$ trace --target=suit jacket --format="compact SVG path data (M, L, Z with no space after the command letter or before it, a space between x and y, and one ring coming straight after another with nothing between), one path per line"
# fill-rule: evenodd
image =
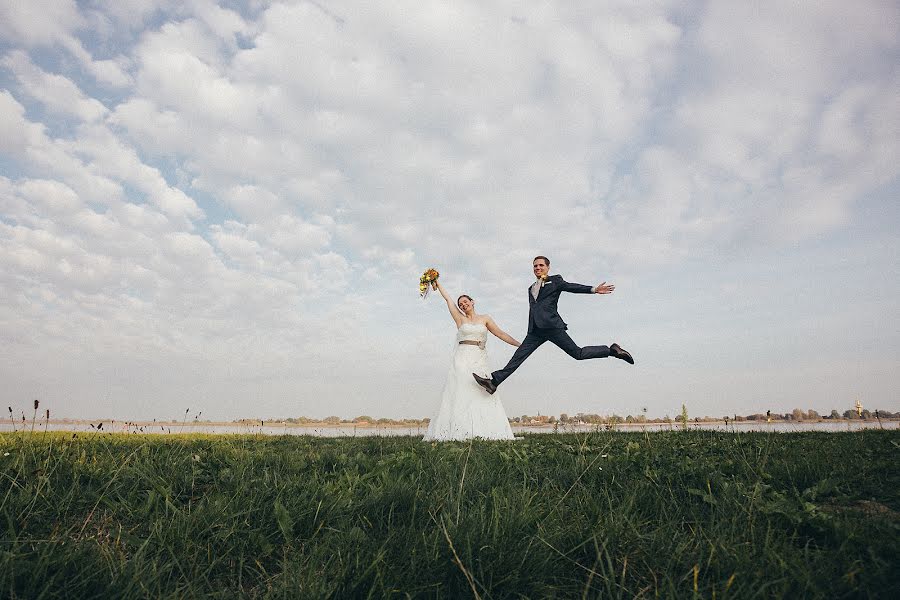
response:
M559 297L562 292L579 293L593 293L593 286L567 282L559 275L550 275L545 281L539 292L537 299L532 296L530 285L528 289L528 297L530 308L529 313L528 332L531 333L535 328L546 329L567 329L567 325L559 315L557 307Z

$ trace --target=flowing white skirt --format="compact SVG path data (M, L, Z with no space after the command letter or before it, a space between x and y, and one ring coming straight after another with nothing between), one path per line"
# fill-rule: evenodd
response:
M478 385L471 374L488 375L489 371L486 350L474 345L456 345L437 416L430 421L428 429L423 439L426 441L465 440L474 438L511 440L515 439L499 396L499 391L491 395Z

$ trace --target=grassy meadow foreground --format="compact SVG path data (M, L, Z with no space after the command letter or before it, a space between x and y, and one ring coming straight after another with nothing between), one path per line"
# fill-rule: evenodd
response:
M426 444L415 438L337 438L245 436L156 436L97 434L0 434L0 596L13 598L204 597L479 597L483 598L656 597L752 598L757 597L891 597L900 584L900 432L871 430L851 433L598 432L560 435L528 435L523 441Z

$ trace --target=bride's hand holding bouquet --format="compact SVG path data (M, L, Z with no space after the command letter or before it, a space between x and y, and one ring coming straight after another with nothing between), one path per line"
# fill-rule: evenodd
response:
M419 285L420 296L424 299L428 296L429 289L438 290L438 284L437 282L440 275L438 271L433 268L428 268L420 278Z

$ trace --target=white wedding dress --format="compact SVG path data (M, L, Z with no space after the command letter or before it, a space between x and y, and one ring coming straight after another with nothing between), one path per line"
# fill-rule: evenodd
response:
M487 329L484 324L464 323L458 328L456 343L438 414L430 423L423 440L428 441L465 440L473 438L515 440L497 391L492 396L478 385L471 374L489 375L486 349ZM478 341L480 345L458 344L463 340Z

